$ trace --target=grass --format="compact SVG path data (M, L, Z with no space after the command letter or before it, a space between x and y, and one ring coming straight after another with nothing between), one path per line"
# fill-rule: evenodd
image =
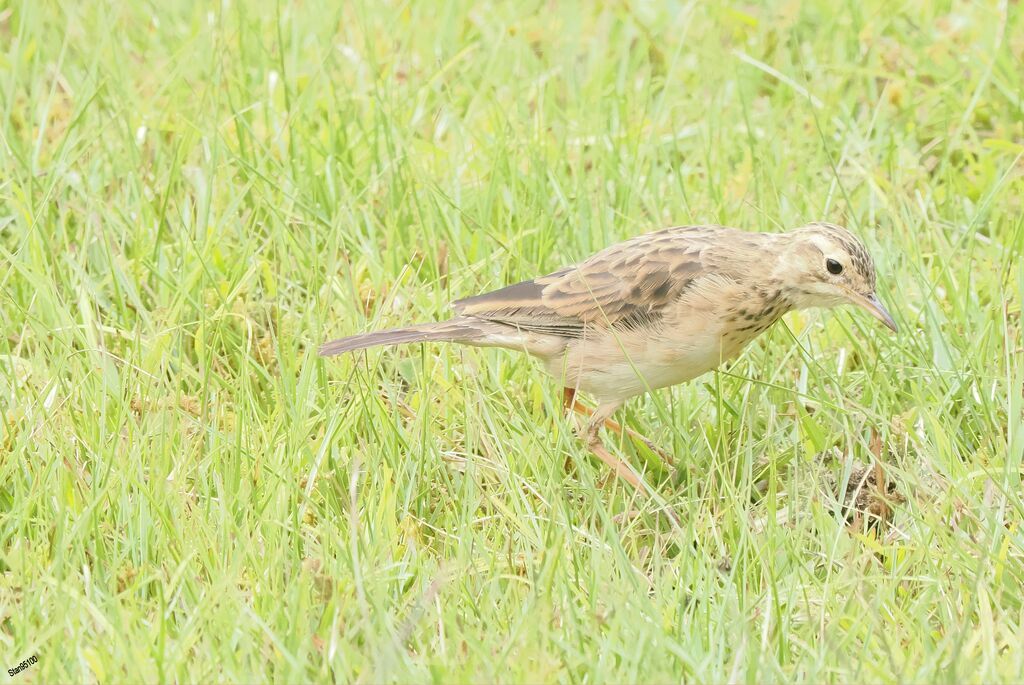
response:
M38 654L38 663L4 682L424 682L1013 682L1024 676L1024 501L1022 497L1024 233L1024 20L1016 3L906 2L744 4L383 2L68 3L0 1L0 370L0 594L1 669ZM562 266L617 240L665 225L714 222L771 231L820 219L843 223L864 237L879 264L881 291L903 329L896 338L860 311L794 313L725 370L631 403L622 418L676 453L685 467L672 479L653 455L618 443L686 523L677 533L580 449L558 407L557 385L528 360L507 352L423 345L325 361L314 352L323 339L445 316L448 301ZM879 523L844 510L843 484L871 495L860 471L883 467L892 513Z

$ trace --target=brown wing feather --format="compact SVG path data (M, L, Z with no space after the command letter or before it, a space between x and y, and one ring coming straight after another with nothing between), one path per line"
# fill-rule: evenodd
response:
M565 268L540 278L515 284L492 292L456 301L453 306L458 313L515 326L521 329L577 337L588 327L630 327L654 323L660 318L666 306L673 302L705 268L701 255L711 233L722 229L715 227L678 227L640 236L598 252L577 266Z

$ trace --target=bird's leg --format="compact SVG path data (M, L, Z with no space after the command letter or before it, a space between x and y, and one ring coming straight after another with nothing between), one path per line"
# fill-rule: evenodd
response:
M599 430L616 410L621 406L622 402L613 402L599 405L596 410L590 412L590 420L583 429L583 438L588 449L614 470L615 474L634 486L637 490L644 491L642 482L634 470L625 462L612 455L605 447L599 437Z
M619 435L625 434L631 438L644 444L664 462L671 467L675 468L675 460L672 455L655 444L652 440L641 434L618 423L610 418L606 418L604 422L606 428ZM565 387L563 391L563 400L566 411L574 411L583 416L591 417L595 414L595 410L588 407L576 399L576 388Z
M623 403L619 401L599 404L592 413L589 421L583 431L583 438L589 450L596 456L614 470L615 474L630 484L640 492L662 503L661 499L656 494L625 461L619 459L610 453L601 441L598 434L601 427ZM661 510L677 527L680 522L678 518L672 510L665 507Z

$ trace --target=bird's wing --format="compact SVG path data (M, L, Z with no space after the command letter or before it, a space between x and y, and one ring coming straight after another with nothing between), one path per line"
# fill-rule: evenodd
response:
M458 313L510 325L525 330L579 338L587 328L630 328L655 324L667 306L677 299L688 286L706 270L701 254L717 227L678 227L639 236L601 251L574 267L567 267L545 276L480 295L459 300L452 304Z

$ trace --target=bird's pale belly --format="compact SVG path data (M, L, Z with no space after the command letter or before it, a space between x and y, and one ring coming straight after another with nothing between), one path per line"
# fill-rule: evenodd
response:
M688 381L713 369L740 352L748 340L725 339L716 326L684 341L655 337L646 339L641 336L619 334L615 345L579 341L569 346L563 355L547 360L548 371L567 386L577 388L592 394L600 400L622 399L648 391Z

